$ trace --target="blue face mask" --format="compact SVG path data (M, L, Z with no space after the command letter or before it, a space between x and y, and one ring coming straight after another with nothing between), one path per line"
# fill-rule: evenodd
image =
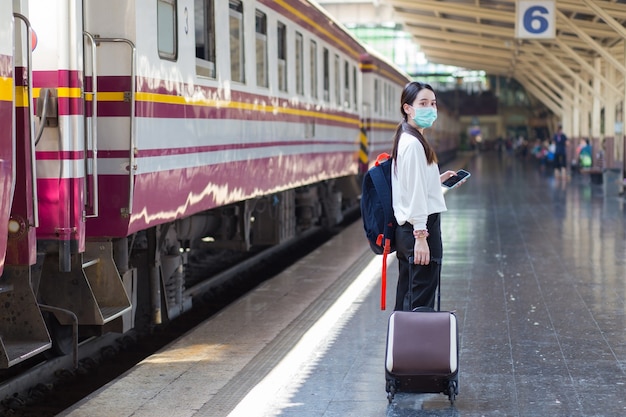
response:
M417 126L421 128L430 128L437 118L437 110L433 107L421 107L417 108L413 107L415 110L415 115L413 119Z

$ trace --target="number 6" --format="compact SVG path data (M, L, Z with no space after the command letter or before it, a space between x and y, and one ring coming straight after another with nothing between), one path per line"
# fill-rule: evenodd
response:
M547 19L543 16L548 14L549 12L545 7L541 6L534 6L528 8L525 12L523 18L523 22L524 28L527 32L535 34L543 33L548 29L549 23Z

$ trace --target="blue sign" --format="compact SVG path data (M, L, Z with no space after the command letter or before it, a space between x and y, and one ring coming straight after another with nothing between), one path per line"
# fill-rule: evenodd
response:
M479 126L471 126L469 130L470 135L473 136L477 136L481 134L481 130Z

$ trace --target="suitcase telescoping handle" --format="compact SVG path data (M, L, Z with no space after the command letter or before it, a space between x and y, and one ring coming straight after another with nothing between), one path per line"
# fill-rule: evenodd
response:
M408 259L409 265L409 285L408 289L409 297L409 310L412 310L412 301L413 275L412 271L414 263L414 257L410 256ZM441 311L440 305L441 291L441 270L437 275L438 280L437 287L437 311ZM431 258L431 263L438 263L441 269L441 258Z

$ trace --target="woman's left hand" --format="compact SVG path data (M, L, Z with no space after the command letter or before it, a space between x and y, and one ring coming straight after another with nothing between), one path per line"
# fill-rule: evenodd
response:
M441 174L440 175L440 182L442 183L452 177L457 175L455 171L449 170Z

